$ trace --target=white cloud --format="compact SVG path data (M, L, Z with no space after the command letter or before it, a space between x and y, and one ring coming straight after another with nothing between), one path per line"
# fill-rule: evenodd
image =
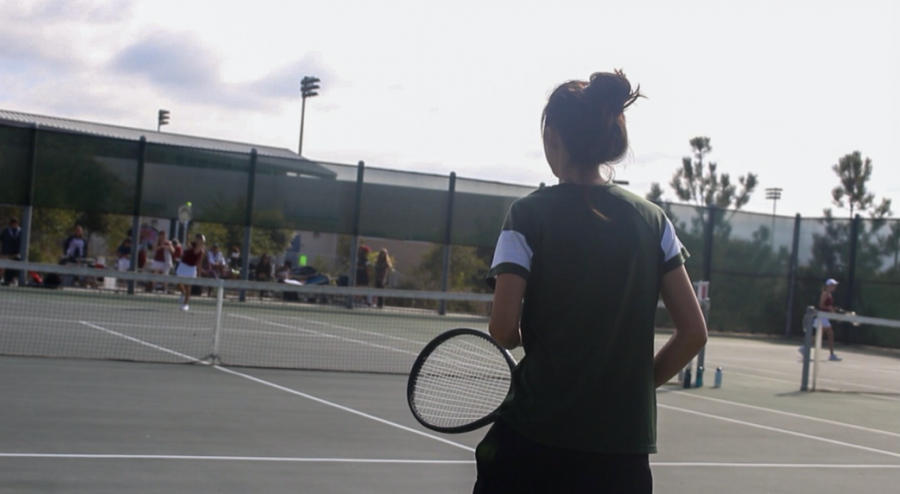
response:
M296 149L300 114L299 79L308 74L322 78L321 96L308 101L304 152L314 158L428 172L449 173L522 184L555 183L543 159L539 130L540 113L549 90L568 78L586 78L591 72L621 67L650 96L627 112L633 154L617 168L617 177L631 182L633 191L644 194L652 181L666 184L696 134L712 137L713 159L733 177L752 171L760 175L759 191L748 207L757 211L771 211L762 190L770 185L785 188L779 211L815 215L829 205L830 188L838 183L829 168L841 156L858 148L875 162L872 190L900 201L900 148L895 137L900 133L900 32L895 28L900 6L892 1L841 2L825 8L813 1L741 6L722 2L635 2L613 6L596 2L560 2L526 7L520 2L455 2L451 3L334 1L317 3L278 1L208 3L183 0L155 0L151 2L0 2L0 73L1 107L152 128L158 107L172 110L172 131Z

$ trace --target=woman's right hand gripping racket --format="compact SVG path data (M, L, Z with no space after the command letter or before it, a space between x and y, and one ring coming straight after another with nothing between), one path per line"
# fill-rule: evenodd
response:
M410 373L407 391L408 404L415 418L425 427L442 433L461 433L475 430L493 422L500 406L509 392L512 372L516 365L514 358L485 332L461 327L443 333L426 345L416 360Z

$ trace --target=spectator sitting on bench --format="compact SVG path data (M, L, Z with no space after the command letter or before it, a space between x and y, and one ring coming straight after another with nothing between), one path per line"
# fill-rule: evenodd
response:
M271 282L273 278L273 267L268 253L264 253L261 257L257 264L255 274L255 280L259 282Z
M213 243L210 250L207 254L207 259L210 266L214 273L216 278L225 279L229 277L227 271L227 262L217 243Z
M285 282L291 279L292 271L292 264L290 260L285 260L283 265L278 267L275 273L275 277L278 282Z
M132 248L130 238L125 238L117 249L117 262L116 266L119 271L128 271L130 267L130 263Z
M293 269L291 261L285 260L283 265L278 267L276 270L275 276L278 283L283 283L295 285L302 285L302 283L292 278L293 273ZM297 291L283 291L282 296L283 300L288 301L299 301L299 297Z
M80 225L76 225L73 230L73 234L66 239L63 245L63 257L59 264L76 263L87 256L87 242L83 235L83 229Z

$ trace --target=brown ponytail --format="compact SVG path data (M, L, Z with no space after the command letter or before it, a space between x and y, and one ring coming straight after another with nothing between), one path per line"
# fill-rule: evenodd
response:
M628 148L628 140L624 111L642 96L639 85L633 91L629 81L620 69L613 72L600 72L592 74L589 81L569 81L558 86L551 94L543 112L542 127L550 126L559 136L567 151L572 164L586 173L599 166L613 164L622 159ZM601 217L606 218L590 204L587 185L583 191L585 200L590 209Z

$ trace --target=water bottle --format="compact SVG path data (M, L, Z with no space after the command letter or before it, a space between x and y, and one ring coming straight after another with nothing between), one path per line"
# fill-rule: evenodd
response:
M683 389L687 389L691 388L691 369L692 368L688 367L684 370L684 376Z
M720 388L722 384L722 367L718 367L716 370L714 385L715 388Z
M703 378L704 370L705 370L703 366L698 366L695 381L694 387L699 388L703 386Z

